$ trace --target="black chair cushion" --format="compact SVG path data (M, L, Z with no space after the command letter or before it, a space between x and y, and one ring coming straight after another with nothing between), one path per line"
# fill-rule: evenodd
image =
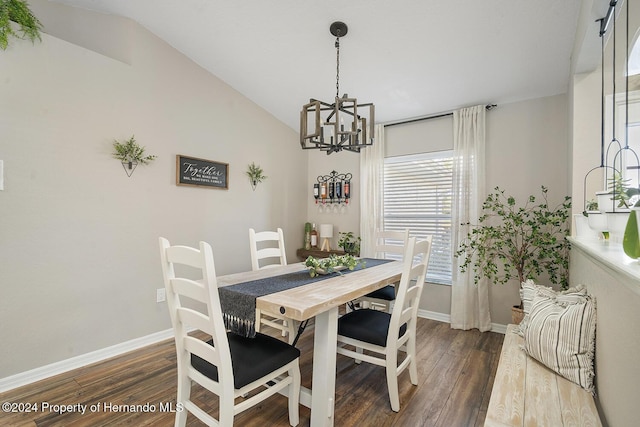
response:
M253 338L248 338L229 332L227 334L231 355L234 378L234 388L238 389L266 375L296 359L300 356L300 351L287 343L273 337L259 333ZM194 368L214 381L218 381L218 368L196 355L192 354L191 363ZM210 339L209 344L214 345Z
M347 337L385 347L391 318L391 314L381 311L369 309L361 309L347 313L338 320L338 334ZM399 337L403 335L406 331L406 323L400 327Z
M393 285L387 285L387 286L372 292L366 295L366 297L374 298L389 301L394 301L396 297L395 288Z

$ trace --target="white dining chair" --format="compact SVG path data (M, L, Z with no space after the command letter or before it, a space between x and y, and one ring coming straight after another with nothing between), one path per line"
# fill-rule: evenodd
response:
M375 235L375 258L401 260L409 237L409 229L405 229L401 231L377 231ZM388 285L384 287L355 300L354 303L364 308L371 308L380 309L390 313L392 304L396 297L396 289L394 285Z
M287 265L283 230L277 227L277 231L266 231L256 232L252 227L249 230L250 245L252 268L253 271L274 266Z
M418 385L418 379L416 361L416 325L418 308L426 274L433 237L429 236L426 239L418 242L415 237L409 238L404 255L402 275L397 291L395 303L391 313L366 308L352 311L338 319L337 353L356 359L356 363L363 361L385 367L388 391L392 410L398 412L400 408L398 385L398 377L408 366L412 385ZM399 360L399 354L405 356Z
M226 331L221 309L212 250L209 244L200 241L199 249L183 246L171 246L168 240L161 237L159 240L163 274L170 314L174 331L177 356L177 403L185 409L176 413L175 426L185 426L189 412L208 426L232 426L236 415L280 391L288 393L289 422L293 426L299 425L299 399L300 389L299 350L289 344L275 338L258 333L255 338L247 338ZM219 408L217 420L198 405L197 400L189 398L193 381L218 396ZM194 308L193 301L197 302L200 309ZM196 273L202 280L192 279ZM202 334L208 337L201 339Z
M283 265L287 265L283 231L280 227L275 231L266 231L256 232L253 228L249 228L249 233L252 270L255 271L260 269ZM270 326L281 331L282 336L288 336L288 342L293 343L297 333L297 327L296 322L274 314L260 312L262 311L256 308L256 331L260 332L262 325Z

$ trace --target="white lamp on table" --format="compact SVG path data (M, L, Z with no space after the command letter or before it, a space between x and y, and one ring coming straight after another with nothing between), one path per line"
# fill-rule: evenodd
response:
M326 250L328 252L331 250L330 245L330 240L333 236L333 225L331 224L321 224L320 227L320 236L323 240L321 248L322 252Z

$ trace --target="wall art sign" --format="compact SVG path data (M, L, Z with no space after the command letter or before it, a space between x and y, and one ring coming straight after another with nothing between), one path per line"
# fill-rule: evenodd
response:
M229 164L198 158L176 155L176 185L187 186L194 186L210 188L224 189L228 189Z

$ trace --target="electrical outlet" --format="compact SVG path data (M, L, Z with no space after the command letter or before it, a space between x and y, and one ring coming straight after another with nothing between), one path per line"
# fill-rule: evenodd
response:
M165 288L158 288L156 291L156 301L157 303L164 302L166 299L166 292Z

